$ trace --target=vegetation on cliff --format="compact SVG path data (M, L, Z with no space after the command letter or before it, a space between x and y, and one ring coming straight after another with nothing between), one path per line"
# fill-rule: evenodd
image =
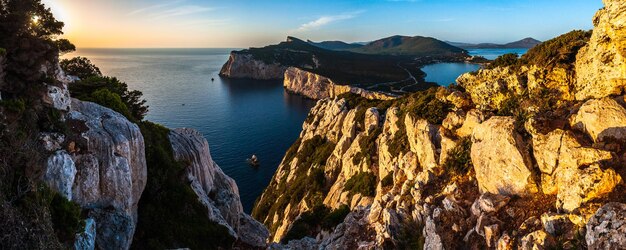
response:
M206 207L201 204L197 196L187 183L185 175L185 164L175 161L168 135L170 130L160 125L145 121L139 124L145 141L148 172L148 182L139 202L138 213L139 217L132 248L137 249L163 249L187 247L194 249L207 249L230 248L235 240L225 227L209 220Z
M426 37L416 36L412 37L404 36L390 36L392 37L383 38L369 43L364 46L349 49L349 51L368 54L393 55L399 56L434 57L446 56L463 58L467 55L467 51L431 37Z

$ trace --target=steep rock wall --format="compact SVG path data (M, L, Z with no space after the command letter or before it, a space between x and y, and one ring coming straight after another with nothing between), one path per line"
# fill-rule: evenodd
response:
M363 89L346 85L337 84L332 80L326 77L304 70L294 67L288 67L284 74L284 80L283 84L286 90L298 94L317 100L325 98L332 98L345 93L354 93L368 99L387 100L394 99L394 96L384 94L372 91L368 91Z
M284 73L287 67L277 63L269 64L266 63L261 60L256 59L250 54L231 52L229 59L223 66L220 72L220 76L232 78L247 78L263 80L280 79L284 78Z

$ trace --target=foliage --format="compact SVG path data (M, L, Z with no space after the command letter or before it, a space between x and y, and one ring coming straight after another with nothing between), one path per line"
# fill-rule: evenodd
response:
M75 45L70 42L69 40L65 39L59 39L55 41L56 46L60 54L64 54L72 52L74 52L76 49Z
M0 56L2 56L6 55L6 49L2 48L0 48Z
M41 65L48 63L54 64L56 62L59 52L55 38L62 34L63 23L55 19L49 8L47 8L38 0L4 0L0 2L0 47L6 48L6 81L13 83L9 86L7 86L1 91L16 95L20 95L32 90L29 87L40 83L40 80L45 77L46 72L41 72ZM35 16L37 19L36 23L34 20Z
M456 146L448 151L448 157L444 164L444 169L450 172L458 174L465 174L473 167L470 154L472 142L470 137L468 136L459 139Z
M502 102L499 109L496 113L499 116L513 116L516 121L516 127L522 127L525 122L529 116L529 112L523 107L525 106L523 102L525 98L526 94L516 95L518 94L512 94Z
M424 249L425 238L422 232L422 228L417 222L411 221L405 221L401 227L398 233L397 241L397 245L389 248L398 249Z
M162 126L148 122L141 122L139 125L145 141L148 174L147 183L138 205L138 223L133 242L132 249L165 249L187 247L193 249L205 249L230 248L234 240L225 227L209 220L205 208L200 202L194 192L185 180L185 164L175 161L168 135L170 130Z
M558 66L567 69L572 69L575 62L578 51L587 44L591 36L591 31L575 30L542 43L529 50L529 51L520 58L524 65L536 65L540 67L544 67L550 69Z
M330 209L324 205L319 204L311 210L304 213L294 222L289 230L285 235L281 242L286 243L291 240L298 239L308 236L313 236L322 229L327 230L331 230L339 224L344 221L345 217L349 214L350 208L345 204L334 210L330 211Z
M69 75L76 76L82 79L86 79L92 77L98 77L103 76L99 68L93 64L91 62L88 58L82 57L75 57L71 59L64 59L60 61L60 65L63 70Z
M344 191L349 191L351 195L358 193L364 196L374 197L376 189L376 177L374 174L367 172L360 172L353 176L345 182Z
M145 100L142 100L142 92L134 90L132 91L128 89L128 85L114 77L104 77L94 76L82 80L70 85L70 91L73 97L81 100L94 102L110 108L122 114L132 121L142 121L148 111L148 107Z
M499 67L507 67L514 66L518 64L518 61L519 55L514 53L508 53L498 57L486 67L489 69L493 69Z
M393 186L393 177L394 171L390 172L382 179L381 180L381 186L384 187L388 187Z
M81 207L74 202L68 200L60 194L55 193L50 204L50 211L55 230L58 236L61 241L72 241L75 239L75 235L83 230L85 225L84 221L81 217Z
M26 104L24 100L22 99L9 99L7 100L0 100L0 106L4 107L6 110L15 113L20 114L24 113L24 112L26 108Z

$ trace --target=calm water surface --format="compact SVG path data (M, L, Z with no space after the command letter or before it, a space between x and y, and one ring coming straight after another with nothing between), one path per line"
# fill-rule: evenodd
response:
M228 58L231 49L83 49L64 57L83 56L87 57L100 68L103 74L117 77L128 84L130 88L142 91L150 109L146 119L173 128L187 127L196 129L203 133L209 143L213 160L223 169L225 173L235 179L238 185L244 209L250 213L254 202L268 184L287 149L298 138L302 124L314 102L285 92L280 81L233 80L223 79L218 76L219 71ZM255 153L261 161L261 166L257 168L250 167L245 160Z
M480 65L465 63L440 63L436 64L433 64L422 67L422 69L427 75L425 80L429 82L434 82L443 86L447 86L455 82L458 77L462 74L480 69ZM515 53L521 56L526 53L528 49L471 49L467 51L474 56L478 55L486 58L492 60L503 54L511 53Z

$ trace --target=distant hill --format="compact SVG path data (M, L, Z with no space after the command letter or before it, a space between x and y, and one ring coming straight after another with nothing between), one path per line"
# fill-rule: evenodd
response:
M394 36L386 38L380 39L369 43L361 47L349 49L349 51L366 54L390 55L403 56L448 56L466 54L467 51L431 37L413 36L415 37L403 36Z
M314 42L310 40L307 40L308 43L315 46L326 49L331 50L346 50L358 48L363 46L362 44L354 43L348 43L340 41L332 41Z
M475 44L456 42L451 42L447 41L446 43L451 44L449 45L455 46L466 49L478 49L501 48L532 48L541 43L542 42L533 38L524 38L524 39L517 41L505 44L485 43Z

